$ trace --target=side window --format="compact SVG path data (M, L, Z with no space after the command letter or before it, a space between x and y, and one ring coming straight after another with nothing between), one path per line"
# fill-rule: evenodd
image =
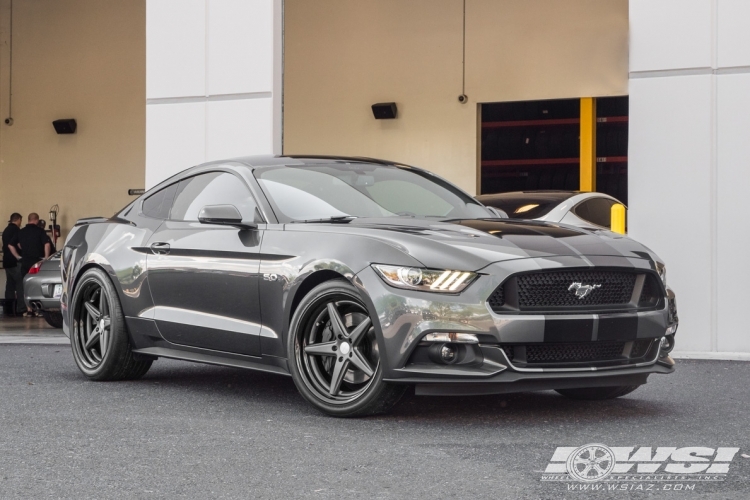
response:
M176 183L160 190L146 198L143 202L142 207L142 213L149 217L161 219L167 219L168 217L173 198L178 186Z
M245 220L251 221L255 219L256 210L257 206L250 192L240 179L233 175L225 172L211 172L182 180L179 184L170 215L170 220L197 221L200 210L204 207L210 205L223 205L227 204L234 205L240 212Z
M583 202L576 206L573 211L577 216L586 221L599 226L610 228L611 224L611 207L616 203L608 198L595 198Z

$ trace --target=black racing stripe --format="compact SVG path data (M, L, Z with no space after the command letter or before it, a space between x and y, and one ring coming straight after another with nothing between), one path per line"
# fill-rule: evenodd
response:
M519 248L527 252L528 255L534 257L540 255L571 256L579 256L580 254L570 246L561 242L559 238L549 237L542 237L538 234L513 234L509 235L502 235L502 239L515 245Z
M594 323L594 318L576 319L567 319L551 318L547 315L545 319L544 338L544 342L584 342L592 340Z
M626 258L622 256L594 255L583 255L596 267L615 267L628 269L629 268L635 268L635 265Z
M638 331L638 317L636 313L631 315L603 316L599 318L598 331L597 340L636 340Z
M276 261L288 260L296 257L287 255L256 253L258 252L239 252L211 250L189 249L171 248L165 256L200 257L255 260ZM153 254L151 247L131 247L131 249L137 252L147 254Z

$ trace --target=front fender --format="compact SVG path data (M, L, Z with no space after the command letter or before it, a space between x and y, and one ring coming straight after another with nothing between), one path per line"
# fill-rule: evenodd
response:
M289 325L295 306L307 292L323 281L330 279L342 278L352 282L356 274L374 262L421 267L420 263L393 246L372 238L305 230L296 227L292 230L267 230L264 234L261 251L264 256L260 266L261 280L261 309L263 326L275 332L275 338L265 337L260 340L263 355L286 357L286 340Z

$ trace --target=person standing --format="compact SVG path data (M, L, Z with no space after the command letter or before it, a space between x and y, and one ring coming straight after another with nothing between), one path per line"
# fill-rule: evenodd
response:
M2 233L2 244L3 262L6 278L4 310L6 315L22 314L26 309L24 305L22 293L22 282L21 269L16 258L11 252L8 246L11 241L19 233L22 220L22 216L18 213L12 213L8 225Z
M13 256L20 260L21 276L21 282L32 266L39 261L50 256L51 246L47 239L46 232L38 226L39 218L38 214L34 213L30 213L28 217L28 222L26 226L18 231L18 233L9 241L8 247ZM33 311L27 305L27 313L23 316L34 316ZM21 285L21 293L18 299L21 303L24 301L23 290Z
M54 254L57 251L54 243L49 235L47 235L47 241L50 245L50 255ZM40 219L37 225L43 230L45 230L45 235L46 233L46 221L42 219Z

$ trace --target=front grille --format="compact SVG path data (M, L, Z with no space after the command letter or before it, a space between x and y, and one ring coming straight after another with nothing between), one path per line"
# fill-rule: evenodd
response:
M531 345L527 346L526 358L528 363L553 363L574 362L597 361L612 360L621 357L625 346L625 342L591 342L587 343L561 344L551 344Z
M573 343L557 343L518 345L501 345L510 362L516 361L528 364L557 364L612 361L623 360L632 360L644 357L647 353L652 343L653 339L640 339L632 342L629 356L624 355L625 349L629 341L600 341Z
M518 275L517 279L518 289L518 302L519 308L573 307L594 305L598 306L607 305L619 305L628 304L631 300L636 278L636 274L628 272L608 271L556 271ZM574 283L597 287L581 298L576 293L571 287Z
M510 277L495 289L488 299L488 304L491 310L496 313L521 312L538 312L556 314L568 311L573 312L592 312L640 309L651 309L663 304L664 291L658 278L654 273L625 269L573 269L544 271L519 274Z
M511 363L513 361L515 356L514 346L510 345L503 345L502 348Z
M492 310L496 312L502 308L505 304L504 295L504 287L501 285L495 290L488 300L488 302Z

